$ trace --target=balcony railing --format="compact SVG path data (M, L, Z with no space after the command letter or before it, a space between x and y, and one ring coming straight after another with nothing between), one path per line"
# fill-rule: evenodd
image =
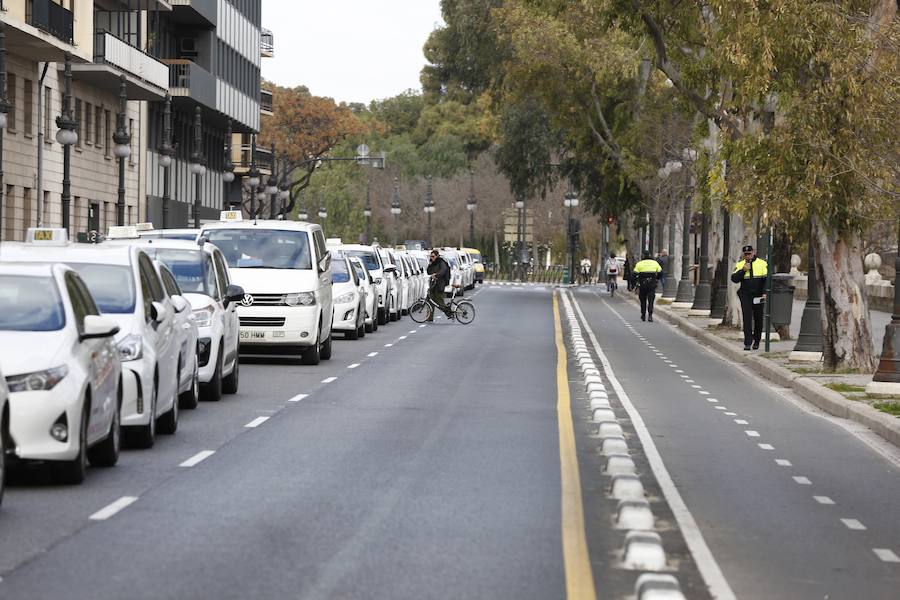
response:
M261 171L271 173L273 161L273 156L270 150L265 148L257 147L256 155L257 163L257 168ZM249 144L240 144L240 155L239 162L235 163L235 168L239 170L250 169L252 161L252 146Z
M261 29L261 55L265 57L274 57L274 36L271 30L265 29Z
M111 33L99 30L95 35L94 56L94 63L106 63L125 71L151 84L166 90L169 86L169 66L160 62L148 54L135 47L128 44Z
M189 96L205 106L216 109L216 93L217 87L216 78L210 73L192 61L185 59L165 59L161 61L169 66L168 86L174 96Z
M274 104L273 94L271 91L262 89L264 90L260 90L260 108L261 112L272 115L274 111Z
M69 44L73 44L74 20L73 13L51 0L27 0L26 7L26 19L27 23Z

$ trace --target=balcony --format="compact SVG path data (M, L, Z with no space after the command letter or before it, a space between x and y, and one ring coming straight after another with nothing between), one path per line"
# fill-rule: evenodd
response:
M217 0L170 0L169 4L173 7L173 11L170 15L173 22L184 25L211 26L215 27L218 22L218 4Z
M247 173L250 169L252 162L252 148L251 144L241 144L233 146L233 153L232 160L234 164L236 174L241 175ZM270 149L263 148L258 146L256 151L257 167L260 172L265 175L271 174L273 161L273 156Z
M274 37L272 31L263 28L261 31L261 56L269 58L274 56Z
M86 82L94 86L118 94L121 74L125 75L128 82L128 99L155 101L164 99L169 85L169 67L137 48L130 45L109 32L99 30L95 35L93 64L73 65L73 77L77 80Z
M168 86L173 97L187 97L206 107L216 110L217 81L215 76L192 61L185 59L163 59L163 63L167 64L169 69L168 80Z
M41 30L66 43L70 44L74 43L74 20L73 13L51 0L27 0L26 7L26 22L36 28Z
M274 115L273 92L269 90L261 89L260 92L260 111L262 115L272 116Z

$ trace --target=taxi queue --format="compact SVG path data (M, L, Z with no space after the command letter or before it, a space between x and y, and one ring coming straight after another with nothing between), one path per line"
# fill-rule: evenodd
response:
M293 357L305 365L331 359L333 335L356 340L402 318L428 290L427 251L344 243L339 239L326 239L319 224L289 221L243 220L239 212L224 210L220 220L196 229L154 230L150 224L110 228L107 236L91 235L77 243L69 240L65 229L29 228L24 242L0 242L0 503L8 469L22 463L37 463L61 483L82 483L89 467L115 466L122 447L151 448L158 434L176 434L180 410L196 408L200 400L216 401L239 390L241 357ZM446 248L440 251L452 268L452 280L445 292L463 294L483 280L482 258L478 250Z

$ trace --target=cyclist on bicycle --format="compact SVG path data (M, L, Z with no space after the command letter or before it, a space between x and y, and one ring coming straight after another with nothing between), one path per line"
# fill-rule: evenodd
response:
M430 263L427 268L427 272L430 276L429 291L429 298L444 312L448 319L454 318L452 312L446 304L444 297L444 291L446 287L450 283L451 271L449 264L442 258L438 250L432 249L429 259ZM428 320L433 320L433 316Z
M590 282L590 276L592 264L589 258L585 257L580 263L580 279L582 284L586 284Z
M618 262L614 253L610 253L610 257L606 262L607 284L607 290L610 291L618 285L616 281L619 271Z

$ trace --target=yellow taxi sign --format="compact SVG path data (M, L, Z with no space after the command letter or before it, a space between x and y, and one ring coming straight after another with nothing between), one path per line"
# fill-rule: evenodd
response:
M220 211L220 221L242 221L242 212L238 210L232 210L228 211Z
M65 228L28 228L26 235L26 243L32 244L51 245L64 245L68 243L68 234Z
M111 240L116 239L135 239L139 238L138 231L135 225L130 225L128 226L117 226L109 227L108 231L107 238Z

